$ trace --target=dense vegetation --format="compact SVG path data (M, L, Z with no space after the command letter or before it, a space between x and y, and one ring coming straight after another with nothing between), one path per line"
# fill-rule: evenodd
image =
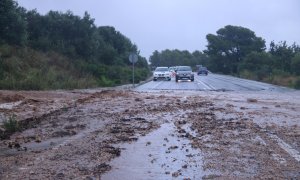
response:
M185 65L193 67L196 67L196 65L200 65L207 64L209 59L207 55L199 51L195 51L191 53L190 52L186 50L182 51L175 49L177 50L168 50L168 49L161 52L156 51L150 56L150 60L152 67L163 66L168 66L166 67L172 66L176 66Z
M35 89L82 88L102 86L112 86L131 82L131 65L127 56L132 52L139 53L138 48L126 37L112 27L97 27L87 11L82 17L75 15L69 11L65 13L53 11L49 12L45 15L41 15L35 10L28 11L20 6L13 0L0 0L0 89ZM156 51L150 56L151 67L164 66L189 65L193 67L200 64L206 66L213 72L228 74L261 81L298 88L300 88L300 48L297 44L289 45L284 41L277 43L271 42L268 49L263 38L257 37L253 31L244 27L228 25L218 30L215 35L210 33L206 36L208 43L207 50L190 52L185 50L164 50L160 52ZM136 82L146 79L150 73L146 59L140 56L136 66Z
M128 55L132 52L138 53L137 46L133 44L130 40L112 27L97 27L94 23L94 21L87 12L81 17L74 15L69 11L65 13L51 11L45 15L41 15L35 10L28 11L20 6L14 0L0 0L0 89L46 89L69 88L81 88L101 86L110 86L128 83L131 81L131 64L128 59ZM136 82L143 80L149 75L148 65L145 58L139 56L139 60L136 65Z
M242 77L291 87L300 88L300 47L294 43L294 44L290 46L284 41L277 44L273 42L270 43L270 47L267 49L264 41L261 37L257 37L254 32L249 29L242 27L229 25L218 30L217 35L209 34L206 37L208 42L207 49L202 52L196 51L192 53L187 51L167 50L160 52L155 51L150 58L151 65L156 66L161 65L165 66L188 65L192 66L199 64L206 66L213 72L225 74L229 74Z

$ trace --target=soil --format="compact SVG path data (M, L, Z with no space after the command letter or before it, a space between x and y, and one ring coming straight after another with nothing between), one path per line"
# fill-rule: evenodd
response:
M40 92L36 91L0 91L0 121L2 138L0 142L0 179L122 179L126 177L136 179L170 179L174 178L185 179L270 179L274 178L283 179L300 179L300 99L299 92L288 93L284 94L272 93L194 92L165 91L137 92L128 90L108 89L96 89L94 90L55 91ZM14 114L21 127L20 132L16 132L7 136L2 123ZM142 172L132 176L132 169L138 168L140 164ZM193 156L199 153L199 157Z

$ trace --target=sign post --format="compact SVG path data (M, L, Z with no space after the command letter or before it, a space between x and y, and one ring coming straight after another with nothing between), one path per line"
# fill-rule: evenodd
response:
M131 53L129 56L129 61L132 63L133 67L132 75L133 85L133 89L135 87L134 80L134 64L138 61L138 57L135 53Z

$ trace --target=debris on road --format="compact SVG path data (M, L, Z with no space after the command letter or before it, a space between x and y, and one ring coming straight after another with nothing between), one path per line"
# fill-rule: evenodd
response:
M292 94L275 94L216 92L209 93L203 92L139 92L119 90L101 90L71 91L20 92L6 91L0 91L0 161L0 179L45 179L49 178L66 179L82 178L91 179L100 177L105 178L124 173L128 173L128 168L149 167L154 168L141 170L141 177L159 177L188 179L203 178L242 179L269 178L300 179L299 169L300 135L300 96ZM7 134L3 121L14 114L21 129L13 133ZM139 165L134 157L139 157ZM120 166L116 171L115 166Z

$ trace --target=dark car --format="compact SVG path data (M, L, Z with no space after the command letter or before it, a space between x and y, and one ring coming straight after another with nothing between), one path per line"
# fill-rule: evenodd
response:
M176 70L176 82L178 82L178 80L189 80L194 81L194 75L192 71L192 68L189 66L178 66Z
M208 75L208 71L206 67L200 67L197 73L199 76L201 74Z

